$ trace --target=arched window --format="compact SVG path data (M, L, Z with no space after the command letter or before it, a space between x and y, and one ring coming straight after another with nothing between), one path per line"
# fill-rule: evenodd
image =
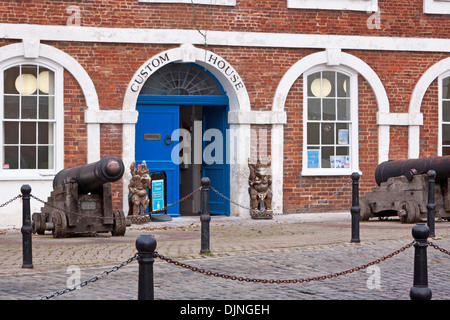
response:
M61 98L56 86L56 78L61 76L54 69L48 66L35 63L21 62L7 65L1 70L1 100L0 104L1 124L0 134L2 143L0 153L2 161L1 176L7 176L36 175L41 176L56 173L56 147L62 147L56 145L58 133L58 118L61 113L57 109L57 103Z
M358 149L357 132L357 78L355 74L337 69L321 68L316 68L304 74L304 111L303 115L304 131L303 175L337 175L348 174L357 168Z
M140 93L146 95L219 95L223 94L219 86L211 76L205 71L196 66L188 64L171 64L156 71L145 83Z
M438 153L441 155L450 155L450 77L447 73L447 75L439 78L439 93L439 106L440 132L439 137L440 144Z

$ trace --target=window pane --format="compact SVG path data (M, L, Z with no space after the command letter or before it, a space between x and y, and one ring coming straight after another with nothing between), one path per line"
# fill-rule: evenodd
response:
M448 78L443 79L442 84L442 98L445 99L450 99L450 77L446 77Z
M442 144L445 145L450 145L450 125L448 124L443 124L442 127Z
M336 103L335 99L323 99L323 120L336 120L336 109L335 105Z
M322 168L331 168L331 157L334 156L334 147L323 147L321 148L322 154Z
M19 92L16 88L16 84L15 86L16 80L20 74L20 66L16 66L4 71L4 93L7 94L19 94Z
M323 72L322 73L322 93L323 97L336 97L336 92L335 88L336 88L335 82L336 72L332 71L325 71Z
M308 120L321 120L321 108L320 103L321 105L321 99L317 98L309 98L308 101Z
M39 119L54 119L54 97L50 96L40 96L39 99Z
M442 101L442 110L443 114L442 119L444 122L450 122L450 101Z
M22 122L21 125L21 136L20 140L21 144L36 144L36 123L34 122Z
M38 144L53 144L53 131L54 125L55 124L51 123L41 122L43 123L38 123Z
M4 122L4 133L3 131L4 137L4 143L7 144L18 144L19 142L19 123L17 122Z
M19 96L4 96L4 118L9 119L19 119Z
M443 149L442 154L443 156L450 155L450 147L443 147L442 151Z
M321 74L322 73L318 72L308 76L308 85L307 83L308 91L308 97L320 97L321 95L321 91L320 80Z
M339 73L337 73L337 83L336 87L337 91L337 97L350 97L350 77L349 77L346 75Z
M8 146L4 147L4 161L3 168L12 169L18 169L18 147L16 146Z
M53 169L53 149L55 149L51 146L39 146L38 149L38 169Z
M21 146L20 149L20 168L23 169L36 169L36 147L34 146Z
M54 93L54 72L42 67L40 67L39 70L38 80L39 92L40 95L44 95L48 94L53 95Z
M335 138L335 128L334 130L335 126L334 123L322 123L321 126L321 144L334 144Z
M316 145L320 144L320 133L319 129L320 125L319 123L308 123L307 126L307 144L310 145Z
M337 102L337 120L351 121L350 110L350 99L338 99Z
M37 96L22 96L22 103L21 108L22 112L21 115L21 119L37 119Z

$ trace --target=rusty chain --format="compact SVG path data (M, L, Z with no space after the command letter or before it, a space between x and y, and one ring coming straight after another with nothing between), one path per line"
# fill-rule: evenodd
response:
M233 276L217 272L207 271L207 270L189 265L170 258L167 258L157 252L153 253L155 257L167 262L186 269L203 274L210 276L218 277L226 279L235 280L243 282L264 283L274 284L297 283L301 283L329 279L337 277L357 271L363 270L373 265L378 264L404 251L412 246L415 242L414 241L389 254L384 256L380 258L368 263L354 268L339 272L320 276L296 279L284 279L280 280L268 279L263 279Z
M109 270L103 271L100 275L91 277L91 278L85 281L81 282L77 285L72 287L68 287L62 290L57 291L45 296L43 296L38 300L48 300L52 298L60 296L66 293L71 292L77 289L85 286L91 283L93 283L109 275L109 274L117 271L123 267L138 259L138 253L135 253L132 257L121 263L120 264L113 267Z
M285 212L275 213L274 211L273 215L280 215L293 214L304 213L309 211L328 202L339 194L345 189L352 183L352 179L346 183L330 196L327 198L319 201L315 204L309 207L300 209L290 212ZM210 189L218 195L233 204L243 209L248 210L253 214L259 214L263 215L267 213L267 211L263 211L257 210L251 208L240 204L226 196L222 193L217 190L212 186L210 186Z
M105 217L103 216L97 216L85 215L81 213L77 212L75 212L62 208L61 208L43 200L38 198L30 193L30 197L35 200L54 209L82 217L86 217L92 219L105 219ZM162 212L175 205L184 201L193 196L193 195L201 190L201 187L200 187L177 201L162 208L142 215L136 216L130 216L130 218L134 218L138 221L146 216L148 216L151 214L155 213ZM3 205L5 205L19 197L21 197L21 195L18 196L8 201L10 202L7 203Z
M430 241L427 241L428 244L435 249L448 255L450 255L450 251L447 250L438 246L438 245Z

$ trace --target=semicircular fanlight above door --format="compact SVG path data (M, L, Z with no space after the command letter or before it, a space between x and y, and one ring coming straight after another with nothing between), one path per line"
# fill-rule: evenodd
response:
M220 87L212 77L205 71L193 65L187 64L170 64L158 70L150 76L150 77L145 83L140 93L146 95L223 95L222 91Z

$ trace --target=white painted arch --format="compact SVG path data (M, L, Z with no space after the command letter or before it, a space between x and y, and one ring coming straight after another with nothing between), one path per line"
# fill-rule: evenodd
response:
M166 65L173 62L184 63L194 63L203 67L214 75L223 87L229 99L230 112L229 119L234 114L251 111L249 96L242 79L232 65L219 55L207 50L198 48L190 44L184 44L180 46L154 55L139 67L130 81L125 94L123 104L123 110L129 112L135 112L137 100L141 89L138 85L143 85L146 80L155 72ZM250 148L249 139L242 139L242 137L250 137L250 124L229 121L231 130L238 139L231 139L230 148L232 163L230 167L230 198L237 202L249 206L248 185L248 158L250 154ZM135 150L135 123L123 123L123 151L122 158L127 169L134 160ZM245 209L231 205L231 215L241 215L250 214ZM123 190L127 190L130 173L126 170L123 180ZM126 191L123 199L124 207L128 203Z
M0 62L3 63L10 61L30 61L30 63L46 64L54 66L61 70L65 69L72 74L79 84L85 97L87 108L93 110L99 110L99 105L98 98L94 84L85 70L76 60L66 53L58 49L48 45L42 44L37 40L28 40L24 39L23 42L7 45L0 47ZM41 199L46 199L52 190L52 176L42 176L23 179L23 177L6 178L2 179L3 192L1 197L3 202L7 200L3 197L10 197L9 192L13 190L20 190L20 186L25 183L29 183L32 188L32 194ZM98 160L100 153L100 149L98 124L87 124L88 162ZM21 208L19 202L15 202L4 209L0 213L1 217L0 222L0 226L20 226L21 220L20 216ZM58 137L58 142L61 153L57 162L57 171L63 168L63 137ZM37 202L32 202L31 205L32 212L40 211L41 204ZM61 102L63 100L61 86ZM63 101L59 105L63 105Z
M286 100L293 84L303 73L312 68L319 65L336 66L343 65L353 70L365 78L371 87L375 95L378 106L378 114L389 115L389 102L387 94L383 85L380 79L373 69L366 63L355 56L343 52L339 49L327 49L327 50L308 55L297 62L286 72L279 84L276 91L273 102L273 111L279 112L284 111ZM272 182L274 211L278 212L282 212L283 187L283 148L284 130L283 125L278 124L274 124L272 128L271 139L272 171ZM380 162L387 160L389 151L389 124L379 124L379 152L378 157Z
M421 105L425 94L432 82L437 78L450 70L450 57L437 62L426 71L421 77L417 83L413 91L410 102L409 107L409 114L420 114ZM420 124L415 125L410 125L409 128L408 151L408 158L418 158L420 150Z

